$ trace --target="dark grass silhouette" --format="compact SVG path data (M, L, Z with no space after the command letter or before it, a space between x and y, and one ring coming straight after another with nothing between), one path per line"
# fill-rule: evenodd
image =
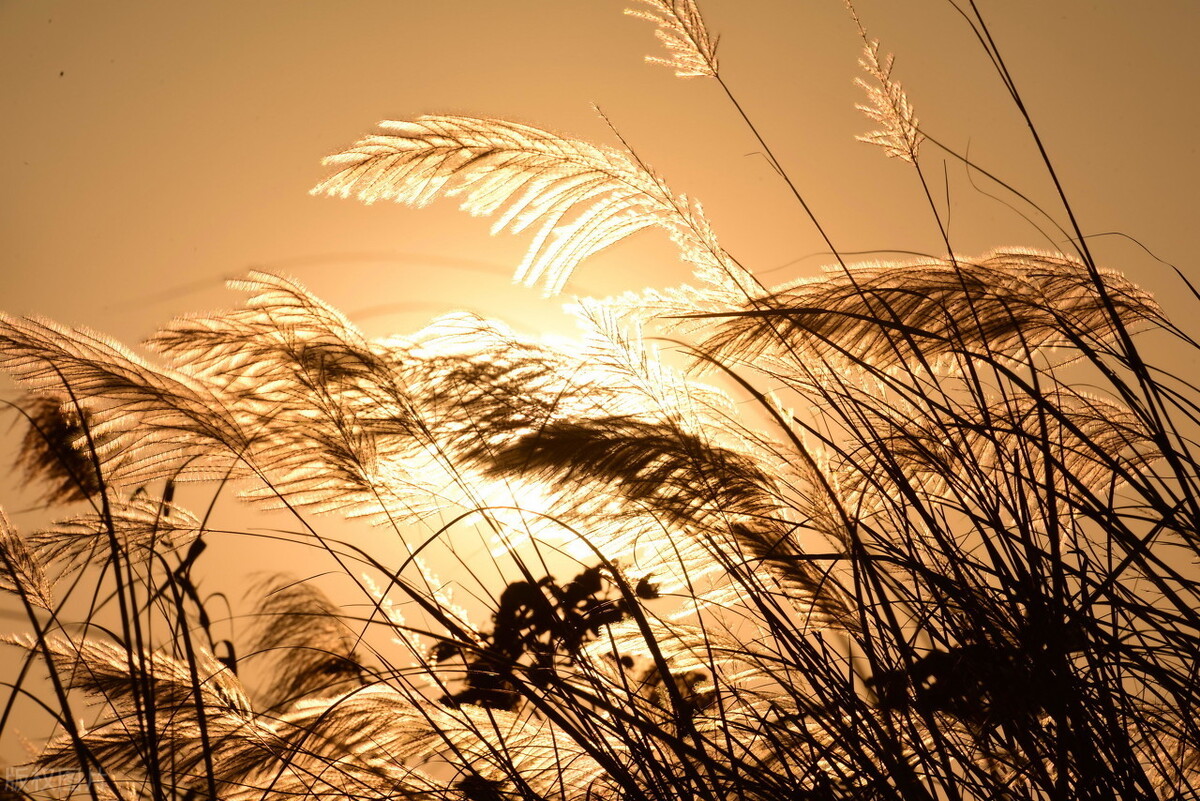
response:
M34 393L16 408L31 424L18 460L52 506L73 504L66 521L25 536L2 524L0 585L22 605L29 627L10 641L28 652L10 696L28 693L35 664L51 676L42 708L59 724L54 738L3 794L233 798L1024 799L1197 798L1200 740L1196 722L1198 633L1196 387L1142 356L1137 337L1152 330L1195 348L1143 290L1094 263L1062 194L1073 254L1008 247L974 258L955 253L933 202L928 203L947 252L902 262L853 264L837 255L824 275L769 289L721 246L699 208L630 154L503 121L439 116L393 123L328 161L334 172L314 192L416 203L451 194L504 229L536 231L518 278L556 292L580 261L639 229L664 228L696 271L694 285L574 305L587 334L578 343L551 345L472 315L447 315L411 337L375 341L291 279L256 272L233 286L248 296L235 310L174 321L147 343L155 363L96 335L29 318L0 321L0 364ZM312 544L358 596L351 606L332 601L312 579L277 577L257 587L253 623L240 639L223 638L192 575L214 530L173 498L181 482L237 483L251 502L291 513L296 530L279 536ZM869 141L920 173L923 132L885 57L854 15L864 41ZM677 75L721 81L715 46L691 0L644 0L636 13L653 21ZM463 563L453 583L443 582L424 561L470 520L493 556L444 551ZM378 550L325 536L321 514L363 518L379 527ZM974 5L967 16L1022 113L1025 108ZM655 345L686 354L686 371L660 362ZM100 701L99 716L79 724L87 703ZM453 586L476 596L460 607Z

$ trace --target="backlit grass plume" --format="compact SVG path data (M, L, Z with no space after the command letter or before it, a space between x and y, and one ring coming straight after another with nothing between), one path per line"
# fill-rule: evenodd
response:
M847 7L865 44L860 64L871 80L856 78L854 82L866 92L868 103L856 107L881 128L855 138L882 147L888 156L915 163L918 151L924 136L920 131L915 113L902 87L892 79L893 55L880 56L880 41L870 39L853 5L847 0Z
M391 123L325 162L333 171L313 192L419 205L450 195L501 230L534 233L516 279L558 293L574 269L605 247L646 228L662 228L694 269L694 284L571 303L582 334L574 342L532 336L478 315L449 312L415 333L375 340L295 279L256 271L232 283L233 308L170 321L139 354L98 334L38 319L0 316L0 366L33 395L16 406L30 425L17 460L59 521L22 534L0 515L0 592L28 625L5 639L16 658L1 729L13 726L16 698L35 697L51 735L3 789L14 798L348 799L1189 799L1200 785L1198 520L1195 383L1143 357L1140 336L1195 346L1145 291L1080 250L1069 254L1009 245L978 255L956 253L925 188L945 254L858 263L835 253L823 273L768 288L721 246L699 207L632 154L498 119L429 115ZM243 604L201 591L212 543L243 538L284 555L308 546L323 568L257 580ZM922 135L903 93L855 14L866 48L874 142L915 166ZM717 76L716 52L695 2L644 2L632 12L653 21L678 76ZM218 525L222 497L235 492L272 522L240 532Z
M626 14L651 21L656 25L656 35L667 51L670 57L647 56L646 61L671 67L679 77L694 77L715 76L718 69L716 41L711 39L695 0L638 0L639 5L625 10Z
M492 230L518 232L536 226L535 238L515 278L531 285L544 281L547 294L557 294L580 261L646 227L662 227L680 243L683 257L709 273L718 273L728 260L699 209L685 197L673 194L660 179L629 154L566 138L528 126L500 120L428 115L409 122L386 121L380 124L387 133L367 137L348 150L325 160L338 171L314 188L313 192L356 197L367 203L388 199L420 206L441 195L465 197L461 208L475 215L496 215Z

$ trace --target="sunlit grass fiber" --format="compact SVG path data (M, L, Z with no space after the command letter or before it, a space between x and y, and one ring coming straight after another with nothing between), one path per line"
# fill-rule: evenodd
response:
M762 150L833 254L822 274L770 288L721 245L698 202L677 192L632 153L501 120L440 115L392 122L326 161L331 172L313 193L419 205L449 195L502 230L533 235L516 279L554 294L589 256L647 227L665 230L695 275L691 284L570 304L583 333L573 342L526 336L497 321L450 313L413 335L369 340L343 315L288 277L256 272L230 285L244 296L236 309L172 321L145 344L153 359L92 333L33 318L0 317L0 365L31 393L13 409L29 426L16 461L61 522L20 533L0 515L0 589L28 623L6 639L18 657L0 730L31 695L54 732L3 784L4 798L415 799L1182 799L1199 797L1200 598L1195 385L1144 358L1138 342L1148 336L1196 347L1144 290L1094 262L1061 187L1065 253L1010 245L979 255L957 254L921 170L925 133L886 56L850 7L863 44L863 111L876 129L859 137L915 171L945 251L902 261L858 262L842 257L763 139ZM255 585L243 624L229 628L194 581L212 536L211 509L186 510L175 495L238 490L247 503L289 516L289 530L270 536L310 545L323 561L322 575L277 575ZM652 23L666 52L652 58L683 78L720 82L736 113L757 131L721 78L716 45L693 0L643 0L631 13ZM968 20L1022 114L1025 106L973 4ZM326 533L332 515L372 525L371 547Z

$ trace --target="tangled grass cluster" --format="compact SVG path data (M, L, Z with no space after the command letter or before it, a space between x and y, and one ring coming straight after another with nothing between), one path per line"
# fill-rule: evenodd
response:
M702 210L631 154L500 120L431 116L391 123L333 158L317 193L417 204L450 194L503 230L535 232L517 278L555 293L581 261L639 229L664 228L694 272L693 284L571 305L584 333L576 343L547 342L474 315L448 314L414 335L376 341L292 279L258 272L232 284L246 299L229 311L173 321L147 342L153 362L100 336L38 319L0 317L0 365L32 393L18 407L30 424L19 463L65 520L29 534L0 530L0 587L22 607L29 626L7 642L25 653L3 720L40 668L50 676L42 703L56 730L19 780L6 779L4 797L282 799L1025 799L1196 798L1200 772L1198 697L1200 496L1194 446L1196 386L1145 360L1136 343L1150 329L1195 348L1146 292L1096 264L1077 229L1073 253L1006 247L975 257L955 253L933 200L929 203L947 251L902 262L833 263L821 275L769 288L721 246ZM222 639L193 577L212 529L174 499L184 482L238 486L246 500L293 516L289 539L311 545L359 596L356 605L338 605L304 575L261 586L244 640ZM863 41L867 116L879 127L862 138L921 172L922 129L890 63L854 14ZM715 45L693 0L644 0L631 12L652 22L678 76L721 81ZM364 519L377 527L370 548L328 536L322 514ZM470 524L488 547L469 554L445 543ZM1019 102L981 16L966 16ZM447 581L426 557L438 551L462 563Z

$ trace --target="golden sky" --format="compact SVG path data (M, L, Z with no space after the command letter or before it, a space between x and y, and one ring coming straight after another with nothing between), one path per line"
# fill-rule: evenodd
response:
M169 316L232 303L220 280L260 265L290 273L379 333L412 329L437 312L468 305L533 328L549 325L556 306L507 281L526 239L487 235L487 223L458 213L450 200L424 210L311 197L305 191L324 175L319 158L349 144L381 119L444 112L503 117L614 145L616 139L591 106L597 104L624 138L678 190L702 199L727 249L758 270L779 281L818 269L822 245L717 87L640 61L658 47L648 23L621 15L622 0L464 0L453 4L388 0L204 2L0 0L0 168L5 183L0 228L4 251L2 307L11 312L40 313L136 341ZM1190 46L1200 27L1200 4L1186 0L1006 0L982 5L1088 232L1123 230L1193 275L1197 240L1192 198L1200 175L1194 133L1200 126L1194 95L1200 71ZM937 234L910 168L853 139L869 124L854 108L859 40L839 0L709 0L700 4L719 43L725 78L842 250L937 248ZM858 7L871 35L897 56L894 76L907 90L923 126L1058 213L1029 138L970 31L946 0L861 0ZM950 189L951 237L965 254L1000 245L1048 246L1014 211L973 189L964 169L927 143L923 161L939 195ZM607 292L682 279L670 247L648 232L585 267L568 291ZM1097 246L1101 260L1155 289L1172 286L1162 270L1128 243L1109 238Z

